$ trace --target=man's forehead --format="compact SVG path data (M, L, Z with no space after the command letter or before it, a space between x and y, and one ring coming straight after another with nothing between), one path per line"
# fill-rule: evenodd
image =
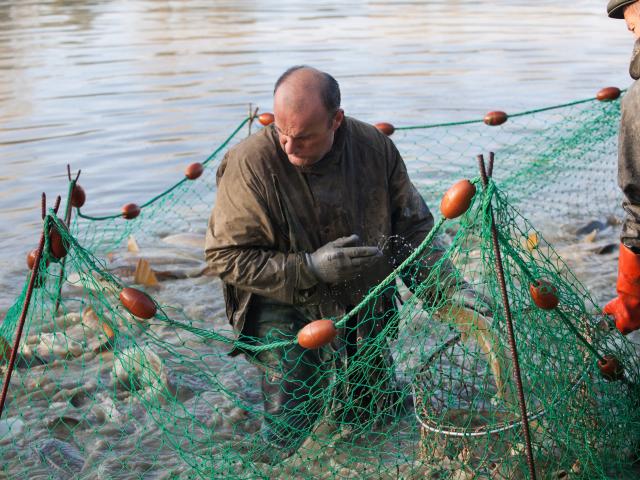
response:
M289 112L285 113L274 110L275 118L275 128L281 133L294 137L301 137L313 134L323 129L326 125L326 116L311 112Z
M320 126L326 124L327 112L323 105L319 102L308 101L300 102L288 102L285 97L282 101L275 100L274 104L274 111L276 126L288 134L301 134L308 131L315 131Z

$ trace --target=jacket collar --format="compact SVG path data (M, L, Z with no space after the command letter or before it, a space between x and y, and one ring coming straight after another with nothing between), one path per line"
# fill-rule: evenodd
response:
M630 75L634 80L638 80L640 77L640 38L635 43L630 64L629 71Z

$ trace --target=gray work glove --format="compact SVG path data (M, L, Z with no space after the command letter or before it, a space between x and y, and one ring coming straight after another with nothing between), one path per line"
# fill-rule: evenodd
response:
M314 252L305 256L306 265L316 278L321 282L331 284L351 280L372 266L383 255L378 247L368 246L356 246L360 241L359 237L354 234L348 237L341 237L324 245Z

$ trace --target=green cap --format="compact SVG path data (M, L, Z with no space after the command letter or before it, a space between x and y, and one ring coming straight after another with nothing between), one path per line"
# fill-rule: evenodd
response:
M626 6L636 2L638 0L610 0L607 6L607 12L609 17L617 19L623 19L624 17L623 13Z

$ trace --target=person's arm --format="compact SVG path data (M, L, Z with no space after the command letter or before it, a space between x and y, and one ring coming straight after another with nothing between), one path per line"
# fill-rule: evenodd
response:
M205 258L213 273L217 275L225 282L247 291L288 303L294 303L297 294L314 286L318 282L305 266L303 253L290 253L278 251L277 235L270 214L266 198L266 190L259 177L252 170L248 162L227 155L223 161L218 174L218 190L215 205L210 216L205 245Z

